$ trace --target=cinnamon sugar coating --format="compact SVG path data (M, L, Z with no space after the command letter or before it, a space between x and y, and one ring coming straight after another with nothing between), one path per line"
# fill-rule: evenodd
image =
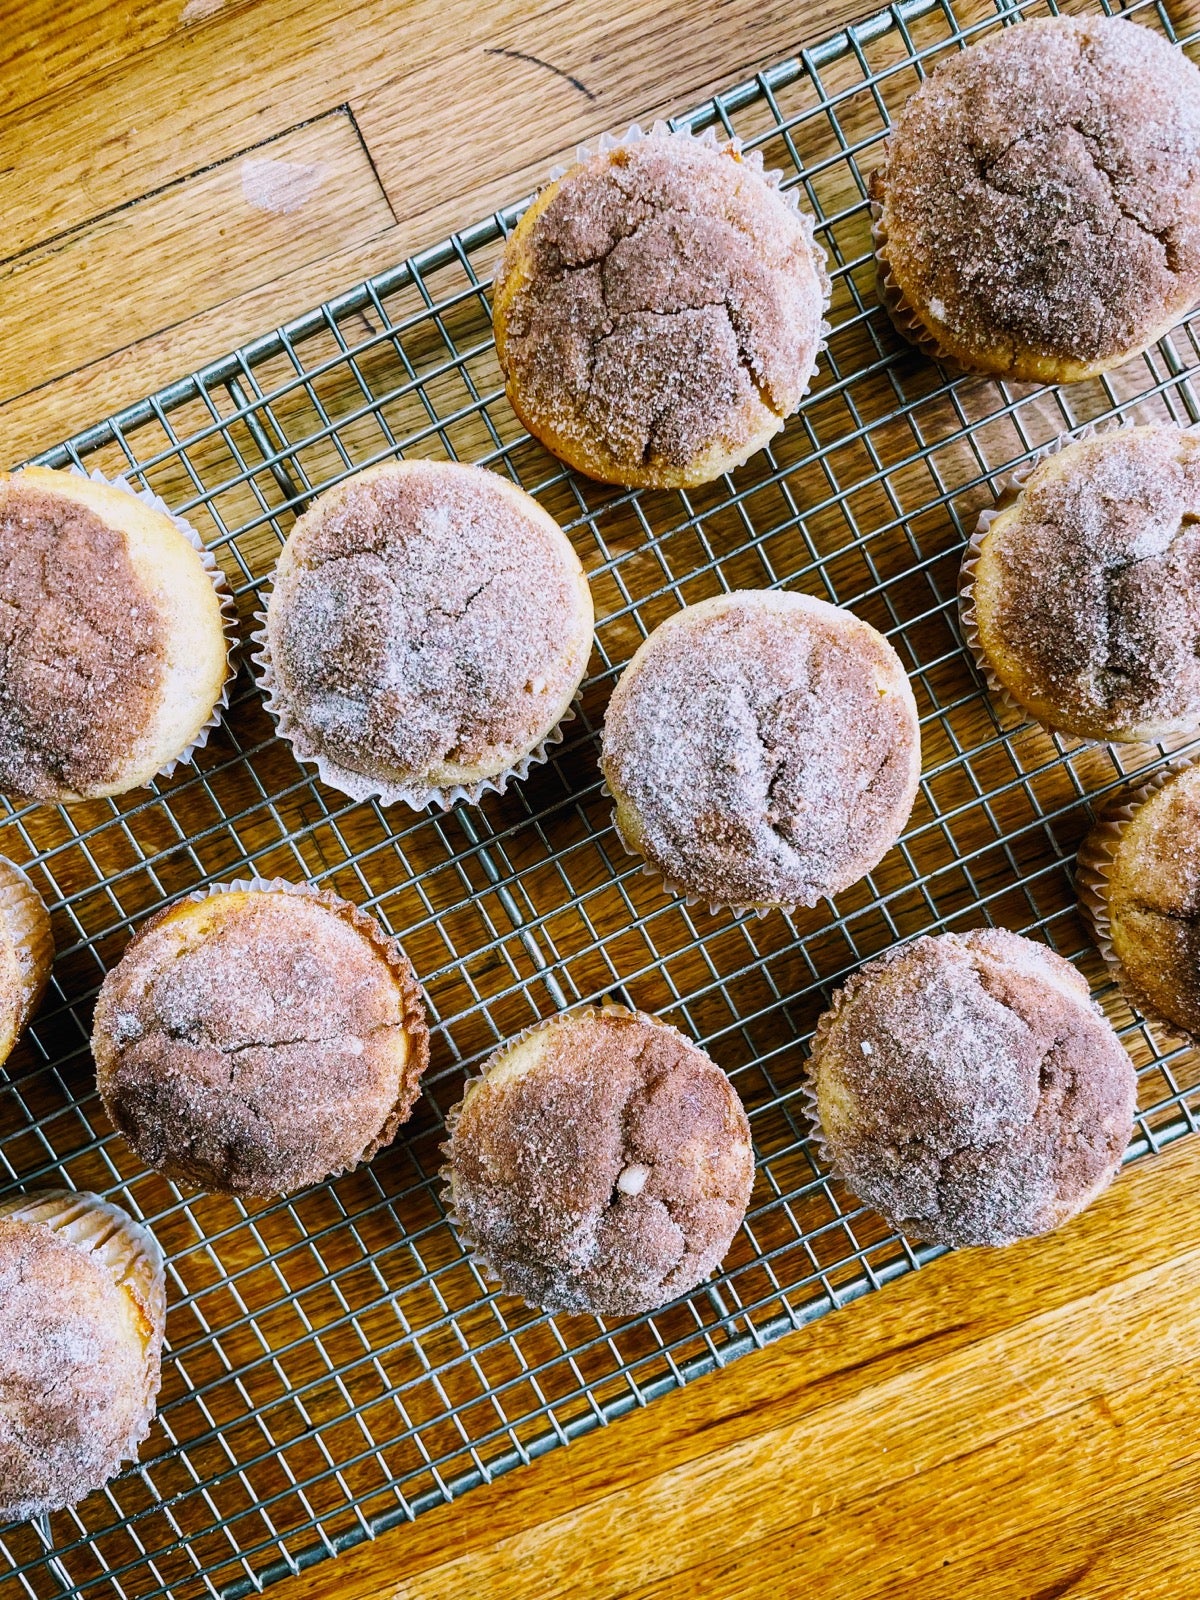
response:
M1104 897L1109 925L1108 934L1123 986L1137 1003L1164 1017L1191 1034L1200 1036L1200 766L1190 766L1173 775L1164 786L1148 796L1122 828L1108 867Z
M321 497L294 527L281 556L268 609L267 638L276 715L302 759L317 759L331 782L359 799L373 793L423 804L454 786L500 775L534 750L562 719L584 673L591 645L593 614L588 582L565 534L534 500L494 473L448 462L395 462L359 475Z
M100 988L92 1042L101 1097L112 1121L149 1165L179 1181L210 1191L252 1196L282 1194L353 1167L390 1141L412 1107L428 1057L427 1032L415 977L399 946L369 917L335 895L256 888L185 899L161 911L141 928Z
M898 657L883 637L851 613L808 596L777 591L740 591L689 607L663 624L644 642L617 684L603 726L601 765L617 806L615 821L629 849L640 852L669 885L712 904L734 906L811 905L848 887L873 868L901 834L911 809L920 775L920 736L915 701Z
M657 133L591 157L545 189L511 235L497 279L494 314L497 348L513 407L535 436L570 464L599 479L632 486L709 482L759 449L799 404L814 371L828 296L823 260L813 241L811 224L730 147Z
M1090 738L1154 740L1200 729L1200 438L1171 426L1117 430L1070 444L1038 465L1014 501L992 523L983 540L974 571L973 594L980 643L1002 685L1038 720L1052 728Z
M35 799L58 799L66 792L87 793L104 789L120 778L132 741L152 720L164 678L167 639L164 623L130 558L122 534L81 503L23 482L19 474L0 483L0 790Z
M1047 948L1004 930L976 930L963 935L918 938L869 963L849 980L818 1027L811 1062L822 1130L835 1169L855 1193L896 1227L927 1241L950 1245L1003 1244L1053 1229L1085 1207L1115 1175L1133 1127L1137 1083L1130 1058L1093 1002L1082 974Z
M653 1309L697 1286L723 1259L747 1209L753 1182L753 1159L746 1113L726 1075L693 1042L651 1017L618 1009L585 1008L543 1025L496 1051L451 1118L448 1173L451 1200L460 1230L509 1291L547 1310L626 1316Z
M75 1504L116 1474L148 1433L158 1386L162 1336L161 1315L135 1305L96 1258L36 1222L0 1219L0 1497L0 1521L19 1520Z
M1158 338L1200 298L1200 71L1159 34L1129 20L1090 16L1041 19L1002 29L943 62L911 96L886 143L883 165L872 177L872 196L882 206L880 259L904 309L947 357L968 368L1040 381L1072 381L1112 367Z

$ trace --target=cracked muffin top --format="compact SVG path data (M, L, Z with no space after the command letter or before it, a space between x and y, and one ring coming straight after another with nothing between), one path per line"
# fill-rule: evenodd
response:
M219 597L197 551L167 515L113 485L70 473L35 467L0 475L0 789L12 795L47 801L68 801L125 792L149 781L192 743L212 714L227 676L226 645Z
M322 778L352 797L449 804L455 793L502 785L510 770L536 755L568 710L586 669L594 620L588 580L566 535L536 501L501 476L479 468L435 461L392 462L349 479L320 497L296 523L281 553L267 610L264 681L279 728L301 759L317 762Z
M1192 764L1172 774L1138 804L1128 819L1119 821L1129 798L1119 796L1080 849L1078 880L1083 907L1095 918L1097 901L1101 910L1110 954L1123 988L1139 1007L1149 1009L1194 1036L1200 1036L1200 764Z
M881 207L877 240L887 296L902 331L931 339L940 354L970 369L1038 381L1073 381L1108 369L1153 343L1200 298L1200 71L1162 36L1129 21L1102 17L1040 19L1005 28L941 63L910 98L885 145L884 163L872 177L872 196Z
M1200 731L1200 437L1174 427L1154 426L1119 430L1071 443L1042 461L1015 495L1011 493L981 540L973 571L964 568L964 597L969 629L972 606L981 650L1002 686L1038 721L1049 728L1091 739L1151 741Z
M631 486L679 486L703 483L742 463L773 436L799 404L815 369L829 293L823 255L814 242L812 225L762 173L761 158L740 155L738 148L656 130L651 136L618 144L576 165L542 191L509 238L494 290L494 321L497 349L512 406L533 435L565 461L596 479Z
M407 957L374 920L334 894L266 885L196 894L167 907L143 925L101 987L91 1038L99 1090L109 1118L147 1164L171 1178L203 1190L249 1196L281 1195L353 1167L390 1142L413 1106L428 1057L428 1036L417 983Z
M1137 1083L1130 1058L1089 994L1087 982L1073 966L1046 947L1002 929L915 939L889 951L852 976L818 1025L810 1063L823 1137L836 1174L893 1226L926 1241L950 1245L1001 1244L1052 1230L1083 1209L1113 1179L1132 1131Z
M739 1098L723 1071L685 1035L649 1016L616 1007L586 1007L543 1024L497 1050L451 1114L446 1175L455 1220L468 1244L508 1291L543 1309L625 1317L653 1309L694 1288L720 1264L743 1218L754 1182L750 1129Z
M603 727L601 767L616 804L615 821L627 848L642 855L669 886L716 907L812 906L848 887L873 868L901 834L915 798L921 761L918 709L897 653L879 633L852 613L807 595L775 591L739 591L691 606L668 619L639 648L614 690Z

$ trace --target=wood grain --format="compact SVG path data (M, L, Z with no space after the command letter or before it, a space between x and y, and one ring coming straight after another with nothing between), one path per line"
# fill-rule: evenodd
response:
M901 1596L996 1600L1125 1598L1136 1553L1139 1596L1189 1593L1171 1586L1182 1573L1200 1572L1188 1549L1183 1509L1200 1486L1200 1386L1191 1357L1200 1328L1200 1144L1190 1141L1128 1173L1089 1213L1058 1236L998 1252L961 1252L612 1427L427 1517L380 1542L283 1586L285 1600L394 1596L396 1600L508 1600L575 1595L760 1597L827 1592L849 1600Z
M0 444L11 461L116 409L536 186L551 163L600 130L679 111L796 47L794 7L784 0L749 9L689 0L660 13L650 6L625 8L616 20L606 8L578 6L407 4L400 37L397 9L359 5L350 19L337 0L293 0L270 10L270 31L278 46L249 72L266 19L262 0L212 12L203 25L131 56L118 69L0 120L0 200L10 221L2 249L10 259L63 232L76 252L124 206L134 213L124 224L146 250L136 197L170 184L169 211L199 224L194 263L229 253L205 172L187 176L206 163L261 156L255 144L343 103L354 117L398 222L358 244L353 234L317 261L300 247L284 262L204 306L186 289L169 318L162 315L163 282L178 290L182 275L168 245L150 252L156 270L124 283L118 319L67 306L53 320L93 343L55 390L48 390L40 330L18 325L6 351L8 369L25 375L20 405L5 404L14 391L0 387ZM521 106L504 139L496 138L496 107ZM185 83L205 84L203 96L186 93Z
M1127 1174L1092 1211L1059 1236L1008 1251L953 1256L611 1427L276 1590L282 1600L566 1596L786 1596L815 1592L852 1600L1095 1600L1200 1594L1194 1531L1200 1389L1191 1360L1200 1328L1200 1142L1188 1142ZM16 460L527 191L553 160L598 130L674 111L841 26L864 8L853 0L811 4L633 0L624 7L503 0L360 0L67 0L51 14L43 0L18 0L0 29L0 194L6 221L0 304L0 455ZM329 166L334 180L282 217L248 205L240 181L245 159ZM1195 17L1195 6L1171 5L1177 26Z
M96 335L90 308L98 302L108 309L105 339L115 351L248 291L280 267L302 267L358 245L393 227L394 218L354 125L345 112L332 112L294 131L205 170L190 181L170 187L0 266L0 401L23 394L34 375L40 384L72 372L95 353ZM29 305L54 306L54 319L37 325L37 365L31 369L27 339ZM131 272L131 264L144 262L146 241L153 241L154 270Z
M254 0L78 0L53 12L54 25L48 26L48 9L43 0L8 0L0 33L0 115L20 109L49 94L111 69L154 45L173 37L179 40L186 33L222 13L227 15Z

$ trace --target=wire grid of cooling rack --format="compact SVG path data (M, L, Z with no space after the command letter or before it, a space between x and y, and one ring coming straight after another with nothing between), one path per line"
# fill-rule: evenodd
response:
M2 812L0 852L27 865L53 912L59 952L50 1000L0 1082L0 1155L6 1185L68 1184L103 1191L152 1223L169 1256L169 1345L159 1417L140 1464L71 1513L0 1532L4 1594L238 1595L439 1503L915 1266L924 1258L827 1177L799 1101L805 1043L832 987L860 962L905 935L995 922L1042 937L1082 965L1134 1054L1142 1083L1135 1157L1194 1127L1200 1063L1129 1011L1107 982L1076 913L1070 866L1094 799L1162 759L1160 748L1102 748L1049 737L992 707L958 639L954 599L961 545L1000 475L1064 429L1113 414L1194 422L1200 347L1189 324L1116 374L1060 392L948 377L898 341L876 301L864 183L891 115L937 56L1034 8L918 0L881 14L721 96L681 122L739 134L800 189L834 269L833 334L812 394L773 445L727 480L689 493L623 493L572 476L523 435L505 404L490 335L487 283L516 205L43 455L49 465L83 464L151 486L197 525L236 585L244 638L281 541L311 495L355 469L398 453L479 460L523 483L564 524L589 571L597 604L597 644L579 715L550 763L502 796L443 815L348 803L297 767L273 733L244 665L229 717L191 767L122 800ZM414 1122L369 1167L285 1201L259 1206L181 1192L141 1167L105 1123L86 1045L94 991L141 918L182 891L249 871L312 878L372 909L400 936L424 981L434 1032L434 1060ZM648 630L679 606L725 588L786 583L849 605L889 634L912 674L924 725L924 778L908 833L875 873L828 908L760 919L692 910L643 876L614 838L596 767L596 734L614 678ZM622 1325L538 1314L493 1291L461 1251L444 1217L437 1179L442 1123L468 1068L537 1016L607 994L663 1014L703 1041L732 1076L750 1111L759 1169L752 1209L719 1278L686 1301ZM1177 38L1167 6L1140 4L1139 20Z

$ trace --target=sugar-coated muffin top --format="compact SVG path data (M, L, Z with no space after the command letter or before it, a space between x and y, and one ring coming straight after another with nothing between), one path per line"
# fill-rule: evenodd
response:
M75 1504L115 1474L148 1432L158 1385L162 1306L140 1305L108 1273L100 1256L86 1251L37 1222L0 1218L0 1509L0 1521L21 1519Z
M1117 18L1089 17L1040 19L1005 28L941 62L909 99L889 139L872 191L883 202L884 256L909 307L951 355L969 365L1031 378L1078 377L1142 348L1200 296L1200 73L1185 55L1149 28Z
M811 1064L822 1129L835 1169L858 1196L896 1226L924 1240L951 1245L1002 1244L1050 1230L1081 1210L1112 1178L1131 1134L1136 1102L1136 1079L1128 1053L1092 1001L1083 975L1048 948L1004 930L976 930L963 935L917 938L870 962L849 980L818 1028Z
M532 750L561 719L583 675L591 645L593 619L589 589L578 559L560 528L530 497L491 471L449 463L416 461L388 464L349 480L320 498L297 522L282 553L269 603L267 629L276 714L302 758L322 758L332 782L357 797L407 788L421 804L423 790L498 775Z
M1107 915L1111 945L1120 967L1123 984L1133 997L1192 1034L1200 1034L1200 764L1180 770L1142 803L1122 829L1107 872Z
M90 792L113 783L125 765L131 745L152 720L165 677L167 644L166 625L130 557L123 534L85 504L42 487L36 475L16 475L0 481L0 790L28 798L56 798L61 791Z
M298 894L263 887L179 900L141 927L102 986L95 1014L93 1042L99 1090L110 1118L149 1165L187 1184L212 1191L251 1195L283 1194L354 1166L391 1140L415 1100L428 1055L427 1033L415 978L404 954L373 920L333 894Z
M1166 426L1117 430L1072 443L1037 466L1012 506L990 525L976 571L974 601L981 643L1000 681L1038 719L1061 730L1093 738L1141 737L1154 739L1200 727L1200 436Z
M724 1257L746 1210L753 1182L753 1160L746 1114L726 1075L691 1040L651 1017L614 1008L584 1008L544 1025L497 1051L451 1118L448 1174L453 1212L467 1240L510 1292L548 1310L623 1316L650 1310L695 1287Z
M761 168L729 147L657 133L599 154L574 167L535 203L508 243L496 288L498 350L514 406L536 435L582 470L618 483L685 481L690 466L702 463L700 481L743 459L797 407L814 371L828 291L822 258L814 246L811 225L763 176Z
M920 773L920 738L915 701L897 655L882 636L851 613L805 595L772 591L740 591L692 606L670 618L646 639L617 685L604 721L601 761L623 836L671 885L710 903L734 906L812 904L845 888L872 869L900 835L911 809Z

